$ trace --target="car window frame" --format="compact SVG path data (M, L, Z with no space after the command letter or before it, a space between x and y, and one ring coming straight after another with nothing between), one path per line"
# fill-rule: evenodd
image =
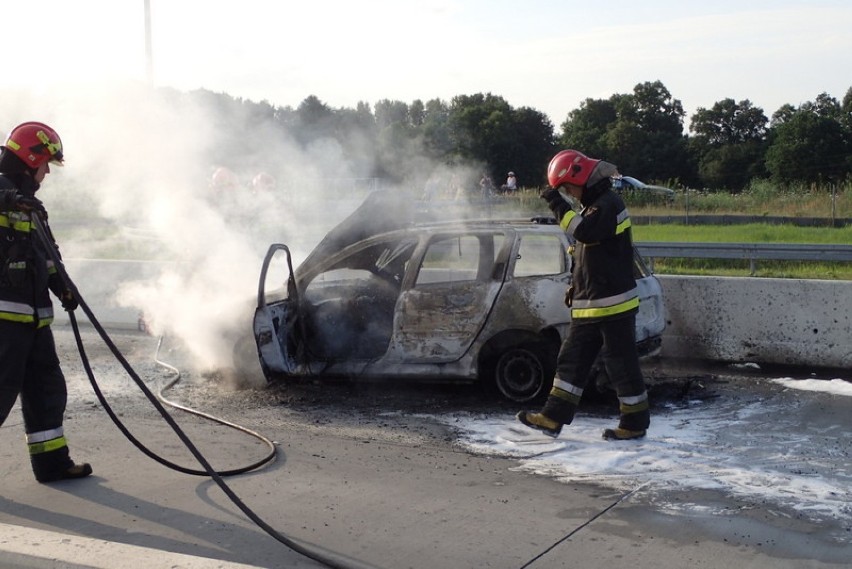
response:
M420 243L417 249L409 260L409 267L403 283L403 290L409 290L418 287L437 285L445 285L453 281L441 280L443 281L416 283L426 255L431 245L437 241L447 238L451 239L462 236L481 236L488 235L495 236L500 234L503 238L498 248L495 243L493 254L494 258L487 270L481 266L477 269L476 279L455 281L456 282L480 282L503 281L506 277L509 255L514 246L517 232L513 228L495 226L484 228L462 228L454 229L442 228L438 230L425 230L421 236ZM482 257L478 260L482 263Z

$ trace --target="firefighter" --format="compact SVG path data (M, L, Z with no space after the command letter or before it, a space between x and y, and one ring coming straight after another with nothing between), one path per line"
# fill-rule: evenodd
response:
M48 236L47 215L41 202L35 195L52 165L62 165L63 151L60 136L50 127L40 122L27 122L14 127L0 151L0 426L4 423L19 394L32 468L36 479L42 483L88 476L93 472L90 464L76 464L71 460L63 430L63 421L67 397L66 387L50 326L53 314L49 291L57 295L67 311L75 310L77 302L72 293L67 290L35 229L33 217L39 215Z
M256 195L261 194L267 194L275 191L277 184L276 179L271 175L265 172L261 172L252 178L252 193Z
M575 150L564 150L553 157L548 168L549 187L542 194L560 225L574 242L571 253L573 258L572 283L566 294L566 304L570 307L572 318L569 332L560 349L553 385L541 412L520 411L517 416L519 421L550 436L557 437L563 426L572 422L598 353L620 401L620 421L616 428L603 430L604 439L633 439L643 437L650 423L649 401L639 363L635 339L635 321L639 300L633 273L634 256L630 221L624 202L611 188L610 177L617 172L616 167L608 162L590 158ZM560 192L573 196L584 207L579 214L573 210Z
M221 192L235 192L240 189L241 185L239 179L235 173L229 169L224 167L217 167L211 176L210 185L211 190L218 194Z

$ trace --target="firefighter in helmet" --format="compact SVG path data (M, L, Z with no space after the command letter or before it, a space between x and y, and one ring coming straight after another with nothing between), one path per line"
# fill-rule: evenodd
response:
M635 337L635 321L639 300L633 269L634 257L630 221L624 202L611 188L610 177L618 172L615 166L602 160L592 159L575 150L564 150L552 158L547 171L550 186L542 194L560 225L574 241L572 283L566 294L566 303L570 307L572 319L569 332L560 349L553 386L541 412L522 411L516 416L523 424L554 437L558 436L563 425L571 423L589 378L590 372L599 353L619 400L620 422L616 428L603 430L605 439L631 439L643 437L650 423L649 401L639 363ZM583 207L580 213L575 212L564 198L562 192L578 200Z
M67 392L50 326L54 318L49 291L59 297L65 310L72 311L77 307L77 301L61 280L43 242L36 233L34 217L39 216L48 237L52 240L43 204L35 195L52 165L62 165L63 150L60 138L54 129L40 122L25 122L12 129L0 151L0 426L4 422L19 395L32 468L38 482L45 482L89 476L93 471L89 463L76 464L71 460L63 429Z
M260 172L252 178L252 193L256 195L261 194L266 194L275 191L277 184L276 179L271 175L265 172Z
M239 179L235 173L226 167L219 167L214 170L210 182L210 187L213 191L230 193L239 190L241 185Z

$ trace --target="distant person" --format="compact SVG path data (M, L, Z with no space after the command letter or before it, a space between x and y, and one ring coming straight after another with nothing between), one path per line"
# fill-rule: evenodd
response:
M85 477L93 473L89 463L76 464L71 460L63 429L67 390L50 326L53 320L53 311L49 291L59 297L65 310L72 311L77 308L77 301L65 286L41 239L37 236L33 218L37 215L52 240L43 203L35 196L52 165L62 165L63 150L60 138L52 128L40 122L27 122L14 127L0 151L0 426L4 423L19 395L32 468L37 480L43 482Z
M563 426L571 423L589 379L591 369L599 353L620 402L620 420L617 428L604 430L603 438L622 440L644 437L650 423L649 401L639 363L635 337L635 321L639 303L638 291L633 274L634 254L630 221L624 202L611 188L610 176L616 174L616 167L608 162L590 158L574 150L564 150L552 158L548 168L549 187L542 194L561 227L574 240L572 279L565 300L572 312L570 328L558 354L556 373L549 396L540 412L520 411L516 417L521 423L556 438ZM563 196L563 192L579 201L584 209L579 213L573 211Z
M425 201L433 201L439 198L442 191L442 180L440 176L436 174L431 174L425 185L422 200Z
M501 192L505 193L509 193L517 191L517 180L514 172L510 171L508 174L507 179L505 184L501 186Z
M452 174L449 179L449 181L446 190L446 198L454 200L459 200L464 198L464 190L462 185L460 183L458 174Z
M488 199L493 195L494 191L494 184L489 174L484 172L479 182L480 188L480 197L484 199Z

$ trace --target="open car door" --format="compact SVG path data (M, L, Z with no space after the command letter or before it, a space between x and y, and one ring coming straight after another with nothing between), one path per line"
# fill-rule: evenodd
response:
M293 374L298 366L294 352L295 344L292 338L292 329L298 321L298 293L296 289L291 255L289 250L284 244L273 244L269 248L263 262L258 288L257 304L253 322L253 331L263 372L268 381L275 374ZM273 282L281 283L278 287L270 289L267 285L271 278Z

